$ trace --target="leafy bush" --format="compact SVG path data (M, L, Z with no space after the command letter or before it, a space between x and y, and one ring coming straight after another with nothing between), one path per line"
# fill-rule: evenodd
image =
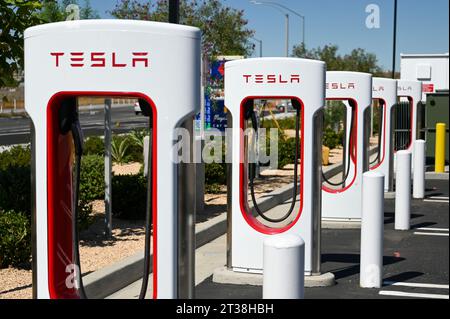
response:
M6 169L10 166L31 166L31 149L29 145L26 146L14 146L8 150L0 153L0 170Z
M0 169L0 209L7 211L12 210L25 213L29 218L31 215L31 175L30 166L15 166L11 165L4 169Z
M31 251L31 233L30 222L27 216L22 213L17 213L13 211L9 211L5 212L0 212L0 268L4 268L10 266L19 266L30 261Z
M127 136L119 136L115 135L117 136L113 136L111 143L111 152L112 160L117 163L122 164L126 163L127 150L130 146L130 142Z
M87 155L82 157L81 165L80 178L80 202L87 202L98 199L104 199L104 160L102 156L96 155Z
M103 139L97 136L92 136L85 139L83 147L85 156L86 155L97 155L104 156L104 147L105 149L104 141Z
M285 118L279 119L276 120L277 123L275 123L275 120L271 119L264 119L261 124L261 127L264 128L268 129L272 128L276 128L280 127L280 129L285 130L289 129L290 130L294 130L296 127L296 116L290 116ZM278 122L278 127L277 125Z
M226 183L226 163L207 163L209 164L205 164L205 184L208 185L217 184L221 185L225 185Z
M112 185L112 207L114 216L122 219L133 220L141 220L145 219L146 213L147 189L147 178L140 174L134 175L125 175L113 176Z
M326 129L323 135L323 144L331 149L333 149L340 145L342 145L344 133L344 131L339 131L341 132L337 133L331 129Z
M290 138L285 140L281 137L278 142L278 168L280 169L284 167L285 165L289 164L293 164L295 160L295 151L296 143L295 138Z

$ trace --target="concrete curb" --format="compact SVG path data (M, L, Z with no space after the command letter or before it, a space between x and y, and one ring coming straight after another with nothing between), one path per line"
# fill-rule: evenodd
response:
M142 278L143 266L144 253L140 252L119 262L89 274L83 277L83 281L86 292L89 298L96 299L101 299L111 295ZM196 249L226 233L227 224L226 219L226 212L207 221L196 225ZM150 268L152 272L153 267L152 262Z
M242 285L263 286L263 275L261 274L235 272L231 270L225 266L215 269L213 276L213 282L217 283L226 284ZM316 287L327 287L335 285L335 278L334 274L330 273L325 273L320 275L306 276L304 281L305 287L309 288Z
M426 172L425 175L425 179L428 180L449 180L449 174L448 172L444 173L438 173L430 172Z

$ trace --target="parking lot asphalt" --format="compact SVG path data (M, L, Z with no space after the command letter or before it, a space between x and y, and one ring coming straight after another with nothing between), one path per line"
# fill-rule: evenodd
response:
M336 285L331 287L315 288L305 288L305 299L375 299L400 298L449 299L449 180L426 180L426 198L422 200L412 200L411 209L411 229L407 231L394 231L395 212L394 214L395 200L389 199L385 200L383 287L379 289L364 289L359 287L360 229L322 229L322 272L332 272L336 279ZM212 283L212 275L196 287L196 298L203 299L257 299L262 298L262 287L258 286L223 284Z

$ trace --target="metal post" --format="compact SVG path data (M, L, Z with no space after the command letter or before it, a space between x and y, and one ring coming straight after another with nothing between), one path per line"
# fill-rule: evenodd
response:
M372 103L372 106L370 108L371 115L369 116L371 116L370 127L370 137L372 138L374 133L373 129L374 125L374 106ZM378 146L381 147L381 145Z
M322 146L323 136L324 114L323 108L314 115L313 126L314 131L313 142L314 148L312 170L313 177L312 182L313 197L312 202L313 225L312 248L312 274L313 276L321 274L321 225L322 213L321 209L322 205Z
M413 175L413 198L419 199L423 199L425 196L425 158L426 142L423 140L416 140L414 143Z
M286 50L285 54L287 58L289 55L289 15L287 14L285 15L286 19L286 45L285 52Z
M384 175L377 172L367 172L363 174L362 203L361 238L360 267L360 286L363 288L381 288L382 284L383 256L383 242L384 220Z
M263 55L262 51L263 53L262 49L263 51L262 46L262 40L259 40L260 48L260 52L259 56L262 57L262 53Z
M169 0L169 23L179 24L179 0Z
M193 299L195 296L195 248L196 242L195 229L196 171L193 150L193 139L189 138L188 144L189 154L188 163L182 162L178 164L178 227L178 298L183 299ZM189 132L189 137L193 136L193 132L194 114L192 117L188 116L181 127L185 129Z
M436 134L435 155L435 172L438 173L444 173L445 171L445 150L446 128L446 124L444 123L437 123L436 126Z
M392 79L395 79L395 75L396 59L396 47L397 39L396 41L397 33L397 11L398 5L397 0L394 0L394 20L393 39L393 58L392 75Z
M397 151L396 176L396 188L395 211L395 230L409 230L410 228L411 195L411 152L407 151Z
M104 198L105 206L105 236L109 238L112 234L112 174L112 167L111 146L112 136L111 105L111 99L105 99L104 117L105 125L104 135L105 151L105 156L104 154L105 162L104 166L105 178L105 200Z
M263 249L263 299L304 299L304 265L305 243L301 237L293 234L283 234L281 235L274 235L269 237L264 240Z
M305 38L305 16L302 16L302 26L303 32L302 37L303 41L301 42L303 42L303 46L306 47Z

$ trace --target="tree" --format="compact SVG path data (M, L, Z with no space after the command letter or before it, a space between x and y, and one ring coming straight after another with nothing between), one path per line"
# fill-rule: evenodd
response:
M17 85L16 74L23 69L24 56L23 51L23 34L26 28L41 23L37 13L41 6L41 1L35 0L0 0L0 87Z
M343 56L338 54L338 45L326 45L322 48L318 48L309 50L302 44L294 46L292 55L296 57L314 59L320 60L326 62L328 70L339 71L352 71L372 73L374 76L378 76L382 74L382 70L378 65L378 61L375 54L366 52L365 50L360 48L352 50L351 53Z
M218 55L241 55L246 56L250 55L253 49L249 40L254 32L246 27L248 21L244 19L242 10L238 10L225 6L218 0L206 0L202 1L190 0L180 0L180 24L188 25L198 27L202 32L202 46L204 56L210 59ZM143 2L136 0L121 0L114 9L111 14L117 18L126 19L147 20L164 22L168 22L168 1L160 0L157 3Z
M78 0L62 0L60 3L56 0L44 0L40 14L40 18L47 23L63 21L67 19L68 13L66 10L67 6L72 4L79 5ZM80 9L80 19L96 19L100 18L100 17L96 10L93 9L89 0L85 0L83 5Z

